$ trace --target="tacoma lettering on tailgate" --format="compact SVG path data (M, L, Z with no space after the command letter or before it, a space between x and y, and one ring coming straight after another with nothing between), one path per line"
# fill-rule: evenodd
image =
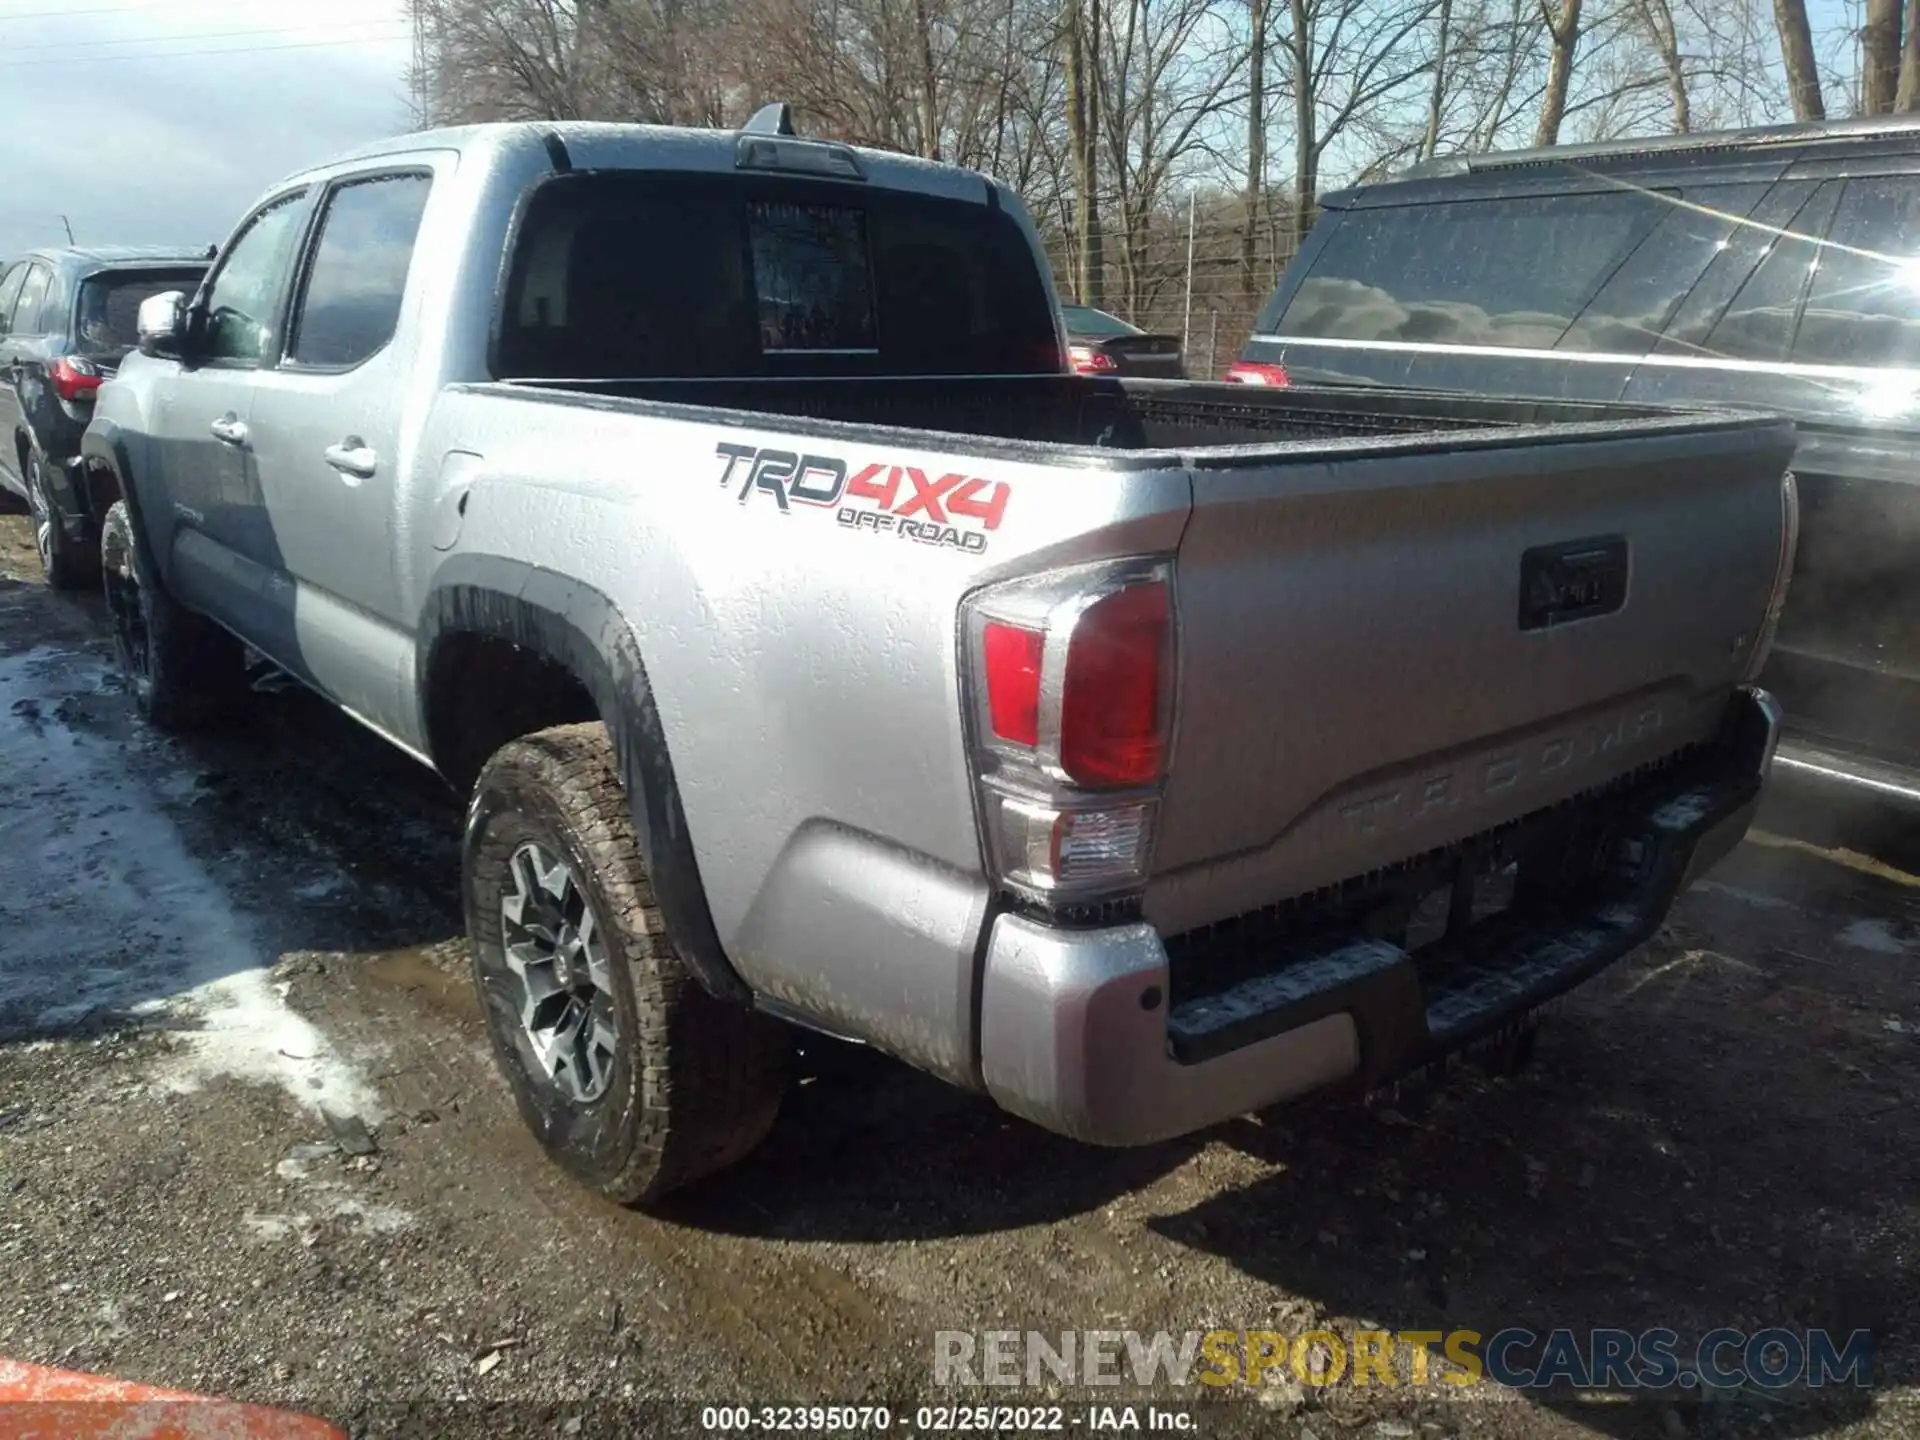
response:
M835 510L839 525L977 553L986 550L989 532L999 529L1011 493L1007 483L954 473L935 476L915 467L873 461L854 471L841 458L721 442L715 454L723 463L719 483L726 488L738 483L737 499L744 505L757 491L770 494L781 513L791 514L795 506Z
M1503 749L1448 770L1428 772L1342 806L1338 812L1347 829L1363 836L1375 836L1444 812L1514 792L1567 767L1653 735L1666 725L1663 706L1651 704L1608 720Z

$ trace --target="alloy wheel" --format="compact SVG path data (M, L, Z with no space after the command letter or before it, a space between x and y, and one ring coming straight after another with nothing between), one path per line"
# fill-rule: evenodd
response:
M510 885L500 899L506 965L522 985L520 1021L531 1052L545 1074L567 1099L582 1105L596 1101L610 1088L618 1045L618 1030L609 959L590 901L568 862L537 842L523 843L508 860Z

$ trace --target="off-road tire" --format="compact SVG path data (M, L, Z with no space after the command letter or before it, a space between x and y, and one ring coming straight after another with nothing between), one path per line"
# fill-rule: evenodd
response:
M101 525L100 568L121 668L142 718L162 731L184 731L205 727L230 714L247 692L244 650L236 638L207 618L182 607L165 592L146 564L124 499L111 505Z
M475 978L495 1053L524 1119L550 1156L586 1184L619 1204L639 1205L735 1163L759 1145L773 1125L784 1091L790 1042L783 1026L755 1012L717 999L702 987L674 951L646 873L609 733L601 723L550 728L507 744L486 763L472 793L463 852L462 890ZM618 1040L606 1090L593 1100L574 1099L539 1065L520 1015L526 989L508 965L502 903L513 891L509 863L521 846L531 843L565 862L592 912L606 951Z
M57 508L46 486L44 458L37 448L28 448L23 479L35 532L36 545L44 577L50 587L59 590L78 590L98 582L100 577L98 553L68 536Z

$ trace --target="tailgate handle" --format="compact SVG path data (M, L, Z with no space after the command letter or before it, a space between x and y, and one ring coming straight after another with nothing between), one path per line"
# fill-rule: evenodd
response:
M1538 630L1616 612L1624 606L1630 570L1628 542L1624 536L1614 535L1567 541L1528 549L1522 556L1518 620L1521 631Z

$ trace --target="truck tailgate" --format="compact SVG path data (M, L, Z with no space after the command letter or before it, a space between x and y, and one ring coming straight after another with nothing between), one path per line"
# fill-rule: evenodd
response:
M1464 434L1300 455L1193 455L1194 509L1178 555L1179 703L1147 917L1170 935L1378 870L1537 811L1661 759L1710 734L1748 665L1776 581L1786 520L1781 491L1794 440L1787 422L1713 418Z

